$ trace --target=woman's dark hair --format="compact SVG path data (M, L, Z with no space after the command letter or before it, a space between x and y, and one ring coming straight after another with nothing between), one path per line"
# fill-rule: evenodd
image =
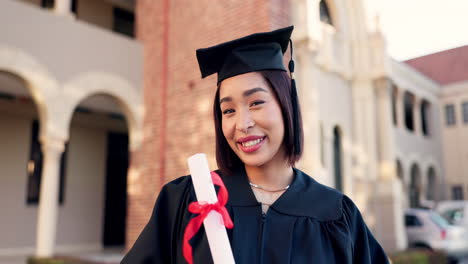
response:
M297 101L297 116L294 117L293 105L291 98L291 80L287 72L273 70L275 71L261 71L259 72L271 87L279 103L283 117L285 134L284 135L283 144L284 144L289 163L293 166L301 158L303 147L303 133L301 113L299 104ZM244 166L242 162L229 145L222 131L222 115L220 107L219 99L220 83L218 85L213 105L214 120L216 139L216 158L218 166L222 173L227 174L233 174L234 171ZM297 118L298 124L295 130L294 129L294 118ZM295 144L295 138L299 138L299 148Z

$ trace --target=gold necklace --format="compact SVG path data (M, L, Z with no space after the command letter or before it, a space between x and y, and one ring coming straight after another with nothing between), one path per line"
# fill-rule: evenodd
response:
M287 190L290 186L291 185L288 185L285 187L281 189L275 190L273 190L267 189L263 187L253 183L249 182L250 186L255 188L263 190L269 192L279 192Z

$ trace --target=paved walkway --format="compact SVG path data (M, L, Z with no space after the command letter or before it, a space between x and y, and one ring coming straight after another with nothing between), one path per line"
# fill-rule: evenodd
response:
M0 264L26 264L27 257L0 257Z
M120 248L109 248L111 249L106 249L100 252L84 252L68 254L59 254L57 255L69 256L75 258L81 259L87 261L98 264L119 264L123 257L123 250ZM17 257L0 257L0 264L26 264L27 256L19 256Z

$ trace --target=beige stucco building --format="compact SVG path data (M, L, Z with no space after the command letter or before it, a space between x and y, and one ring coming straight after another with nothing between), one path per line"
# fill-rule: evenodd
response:
M447 198L464 200L468 200L468 110L468 78L463 81L443 86L442 91L441 104L443 105L444 117L443 125L444 159L446 178L446 188Z
M292 1L294 24L298 25L295 34L295 49L300 71L298 75L300 92L303 107L306 133L306 154L301 164L305 170L315 172L314 176L329 185L341 190L357 203L375 234L389 252L407 247L402 215L405 208L418 206L431 207L439 200L452 198L446 192L456 182L457 186L466 186L461 172L466 164L452 156L462 157L466 150L457 148L457 142L464 142L462 128L456 132L452 132L443 125L444 106L454 90L441 85L429 75L420 72L409 63L395 61L386 54L385 39L380 31L378 19L366 10L365 1ZM448 176L452 170L457 170L456 177ZM457 101L460 106L465 99L458 97ZM449 136L448 133L457 133L457 137Z
M106 240L106 229L125 234L125 218L131 222L133 217L123 214L123 227L111 226L105 215L113 215L110 200L122 199L125 208L127 178L128 152L140 148L144 135L155 136L144 129L145 110L143 84L143 45L133 38L130 23L135 7L135 1L113 0L80 0L78 5L72 0L56 0L54 6L48 6L47 1L31 0L2 0L0 4L0 23L7 26L0 27L0 151L0 207L5 208L0 217L0 257L33 254L44 256L59 253L99 250L112 244L113 239ZM369 14L363 1L327 0L290 0L290 20L296 27L293 35L296 72L305 128L305 152L299 166L321 182L341 190L355 201L377 238L389 253L407 247L403 221L403 209L412 206L432 206L435 200L450 198L453 187L461 186L466 198L468 183L463 173L467 165L468 145L459 142L467 142L468 103L466 107L466 119L456 110L456 126L446 127L444 118L447 104L463 105L468 99L468 85L467 81L444 86L405 63L395 61L386 54L385 39L373 14ZM38 190L38 176L42 186ZM189 88L196 85L189 81ZM136 182L138 177L129 177Z
M406 63L424 75L432 79L436 84L440 91L439 95L440 113L441 113L440 120L442 130L443 152L443 156L445 171L445 182L443 191L447 199L453 199L466 200L468 196L468 146L467 142L468 132L468 66L465 61L468 61L468 46L464 46L412 59L407 61Z
M100 16L112 11L111 2L99 1L89 1L89 10L79 9L72 13L70 7L71 1L57 1L54 9L40 8L41 2L44 6L47 1L8 1L0 1L0 67L0 207L2 211L0 218L0 256L19 255L34 255L46 256L56 252L67 252L102 249L104 228L110 223L104 220L111 207L107 199L116 199L108 193L118 187L113 181L126 181L126 167L118 180L116 175L107 175L110 159L120 159L113 154L122 152L127 158L119 157L128 164L128 148L124 142L129 141L129 149L135 148L139 144L144 111L142 92L142 46L130 37L107 30L106 17ZM125 225L114 232L125 233ZM131 7L119 5L121 9L131 11ZM56 199L60 191L60 202Z

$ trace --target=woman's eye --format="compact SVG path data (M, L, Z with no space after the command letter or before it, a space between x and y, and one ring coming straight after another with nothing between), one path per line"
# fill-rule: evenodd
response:
M225 114L229 114L234 112L234 110L232 109L225 109L227 110L223 110L222 113Z
M266 102L259 100L257 101L253 101L255 102L251 103L251 106L255 106L260 105Z

